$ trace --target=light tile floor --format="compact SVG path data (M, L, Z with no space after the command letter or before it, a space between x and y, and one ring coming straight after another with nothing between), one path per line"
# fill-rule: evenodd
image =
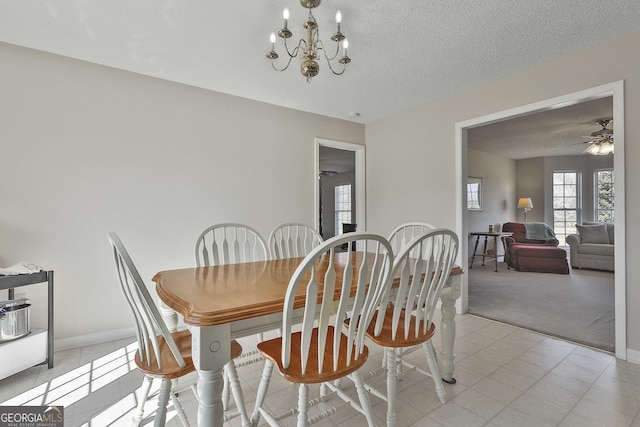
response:
M443 406L436 396L432 379L415 374L408 375L398 386L398 426L515 426L519 427L538 426L640 426L640 366L615 359L613 355L510 326L470 315L457 315L456 320L457 334L455 347L456 355L455 385L445 384L448 401ZM65 407L65 426L130 426L131 414L138 400L141 376L130 359L135 347L129 339L55 353L55 368L48 370L46 366L34 367L0 381L0 405L33 405L56 404ZM296 389L274 373L266 403L269 409L277 412L296 403ZM248 408L253 407L262 364L258 363L239 370ZM366 426L364 416L349 408L319 425L333 425ZM189 390L180 395L193 426L196 419L196 400ZM373 395L371 399L378 426L385 426L386 403ZM371 355L365 370L378 368L381 362L381 351L370 345ZM149 400L143 424L152 424L155 401ZM421 351L408 356L412 362L427 366ZM167 425L174 426L182 425L170 408ZM236 417L227 424L233 426L241 425ZM436 337L434 344L439 348L440 338ZM246 340L242 342L248 347L252 344Z

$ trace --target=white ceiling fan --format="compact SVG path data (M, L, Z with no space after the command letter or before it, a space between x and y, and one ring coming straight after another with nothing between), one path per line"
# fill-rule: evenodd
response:
M583 136L590 139L584 142L590 145L583 151L593 155L605 155L612 154L614 150L613 130L606 127L612 123L613 119L601 119L595 122L603 128L596 131L592 132L590 136Z
M596 121L596 124L600 125L603 128L593 132L592 132L590 136L582 136L585 138L590 138L594 140L601 139L601 138L611 136L609 137L613 138L613 130L606 127L614 121L611 119L601 119Z

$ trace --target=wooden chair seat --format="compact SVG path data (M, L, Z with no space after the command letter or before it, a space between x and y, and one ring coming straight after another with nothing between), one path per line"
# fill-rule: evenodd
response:
M368 349L365 345L362 355L358 353L353 345L351 361L347 363L347 351L348 341L346 336L342 335L340 341L340 348L337 364L334 369L334 349L333 342L329 341L324 351L324 357L322 369L318 368L318 346L312 346L308 354L309 360L307 366L306 373L302 373L302 361L300 356L302 345L302 332L291 333L291 357L289 366L285 368L282 363L282 337L276 338L259 343L257 347L263 357L272 361L288 381L299 384L308 384L321 383L336 380L352 373L358 369L366 362L368 355ZM311 341L315 342L318 338L318 332L317 328L312 331ZM333 327L329 327L328 335L333 336Z
M149 357L142 356L140 347L136 352L135 362L137 367L145 374L154 378L173 379L181 377L195 371L191 355L191 333L187 330L173 333L171 335L178 348L181 355L185 362L185 366L180 366L173 355L166 341L162 335L158 336L160 360L158 358L152 346L149 346Z
M381 331L379 335L375 335L374 331L377 320L378 313L376 312L372 321L367 330L368 338L376 344L388 348L403 348L412 347L428 341L432 338L436 331L435 324L431 323L428 327L426 334L420 327L416 334L416 321L415 316L410 316L412 317L409 328L408 333L405 338L405 319L406 311L402 309L397 325L397 336L393 339L393 306L389 306L386 311Z
M158 336L160 359L159 364L155 353L153 347L149 347L150 351L149 362L142 358L139 348L136 352L135 362L137 367L145 374L154 378L171 379L179 378L196 370L192 360L192 338L189 330L184 330L170 333L178 348L180 353L184 360L185 366L180 367L165 340L162 336ZM239 342L233 340L231 343L231 358L237 358L242 352L242 347Z

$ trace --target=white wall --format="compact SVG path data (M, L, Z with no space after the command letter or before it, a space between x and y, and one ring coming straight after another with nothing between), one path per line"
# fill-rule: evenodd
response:
M0 82L0 142L2 157L0 172L0 266L5 267L20 261L30 261L55 271L56 340L127 327L132 324L118 286L106 234L110 230L118 232L147 282L159 270L194 266L193 250L196 238L206 226L220 222L240 222L252 225L267 238L273 227L282 222L314 223L314 137L364 144L364 125L273 106L1 43L2 75ZM45 324L44 311L45 293L36 287L26 290L33 301L33 326Z
M421 219L439 225L455 229L456 223L455 124L461 122L624 79L624 100L625 116L629 118L640 117L640 33L624 39L567 57L407 111L366 126L367 162L367 223L370 231L388 232L397 224L409 219ZM633 213L640 210L640 192L634 191L640 184L640 168L626 167L625 171L626 191L626 210L629 216L626 227L627 308L627 348L640 352L640 287L636 286L633 278L640 276L640 265L632 260L640 259L640 244L633 236L640 235L640 222L635 220ZM628 166L640 156L640 123L628 119L625 123L625 156ZM607 52L607 61L592 61L603 52Z
M533 208L527 212L527 222L541 222L552 223L552 217L545 219L545 179L545 159L542 157L528 159L518 160L516 163L516 191L514 209L514 221L519 222L524 222L524 210L521 208L517 208L517 201L521 198L531 197Z
M482 187L483 211L467 211L468 225L469 231L488 231L489 224L498 227L505 222L512 220L515 196L516 176L516 162L517 161L474 150L468 150L468 176L483 177ZM472 254L476 239L474 237L469 239L468 248ZM499 241L496 253L503 255L504 251ZM493 239L489 239L489 249L493 249Z

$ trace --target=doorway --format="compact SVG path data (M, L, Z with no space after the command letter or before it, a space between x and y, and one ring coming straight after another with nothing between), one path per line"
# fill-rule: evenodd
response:
M325 240L342 233L343 223L347 223L346 230L351 232L355 226L356 231L366 231L365 217L365 185L364 146L345 142L316 138L315 142L316 146L315 165L314 171L315 191L314 225ZM345 203L336 205L336 201L341 197ZM350 205L346 206L347 198Z
M626 308L625 233L624 127L623 81L616 82L508 110L457 123L455 127L456 139L456 228L460 236L467 236L469 231L467 215L466 182L468 173L467 154L467 130L480 126L497 122L524 115L553 109L607 96L613 96L613 119L616 124L614 135L616 147L614 154L615 182L614 181L616 226L615 237L615 346L616 357L626 361ZM457 313L466 313L468 306L468 276L463 275L462 294L457 303ZM468 254L468 241L461 239L461 254Z

